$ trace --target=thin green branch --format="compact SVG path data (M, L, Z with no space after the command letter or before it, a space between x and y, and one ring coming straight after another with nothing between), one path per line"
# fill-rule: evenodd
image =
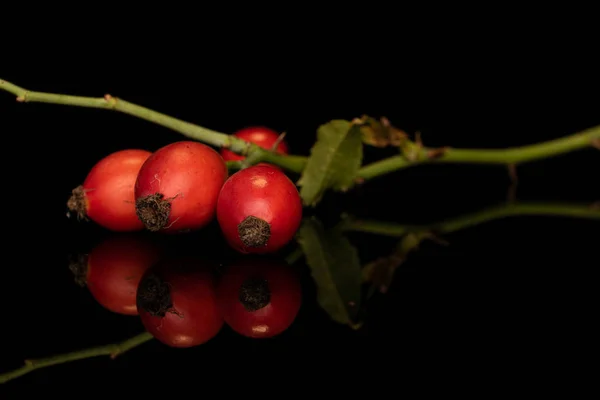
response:
M24 366L15 370L0 375L0 384L6 383L14 379L41 368L78 360L100 356L108 356L112 359L152 339L152 334L145 332L122 342L96 347L59 355L38 359L26 360Z
M362 167L357 175L364 180L371 179L398 170L428 163L449 163L482 164L514 165L551 157L586 148L598 147L600 140L600 125L568 136L545 142L524 146L505 149L464 149L446 148L438 149L423 147L418 150L410 157L403 155L394 156Z
M445 234L472 227L490 221L513 216L548 216L581 218L595 220L600 220L600 209L596 205L536 203L513 203L493 207L477 212L468 214L429 225L408 225L365 219L356 219L348 216L344 225L344 230L377 234L395 237L401 237L412 232L430 231L441 234Z
M256 145L230 135L205 128L141 106L129 102L112 96L108 94L101 98L88 97L31 91L13 84L5 80L0 79L0 89L4 90L17 96L17 102L34 102L49 103L111 110L127 114L165 127L180 133L187 137L218 147L223 147L227 148L235 153L247 156L252 156L253 162L259 162L263 161L275 164L290 171L298 173L302 171L306 162L306 158L299 156L286 157Z
M294 155L282 155L230 135L205 128L108 95L98 98L30 91L4 80L0 80L0 88L17 96L19 102L38 102L106 109L124 113L143 119L176 131L190 138L218 147L225 147L238 154L246 156L252 163L265 162L277 165L291 172L301 173L306 165L307 157ZM364 166L359 170L357 178L364 181L401 169L427 163L464 163L513 165L550 157L588 147L600 147L600 125L576 134L550 141L526 146L506 149L464 149L444 148L440 149L421 147L411 142L409 154L395 156ZM227 163L232 170L246 167L248 162Z

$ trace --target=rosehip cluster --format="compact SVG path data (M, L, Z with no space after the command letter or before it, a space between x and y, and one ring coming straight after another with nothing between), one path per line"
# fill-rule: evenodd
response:
M301 286L297 276L287 264L246 255L277 252L293 239L302 219L302 202L297 188L279 167L263 163L243 169L229 176L226 162L244 158L224 148L219 152L204 144L193 141L177 141L152 152L136 149L118 151L107 156L94 165L82 185L73 190L67 207L80 218L87 218L109 230L119 232L149 231L170 234L198 231L216 219L228 245L245 256L217 276L211 262L181 255L164 258L161 249L139 237L120 235L101 243L70 266L79 283L86 285L99 304L113 312L126 315L138 315L147 331L164 344L173 347L188 347L200 345L215 337L224 325L244 336L255 338L273 337L285 331L295 319L301 304ZM242 129L235 136L264 148L287 155L288 147L276 132L264 127Z
M161 342L171 347L191 347L203 344L215 337L225 324L242 336L253 338L269 338L280 334L289 328L297 317L302 301L302 291L298 274L286 262L271 258L244 256L222 269L216 268L214 261L207 257L182 253L166 255L163 247L157 245L146 236L115 235L97 244L86 256L81 257L70 266L78 283L87 287L95 300L108 311L124 315L138 316L146 330Z
M216 218L227 243L240 253L266 254L276 252L292 240L299 226L302 216L302 202L295 184L278 167L263 163L243 169L229 176L226 161L244 158L224 148L219 152L202 143L193 141L179 141L167 145L153 152L137 149L117 151L100 160L91 170L81 186L74 189L68 204L69 209L80 218L88 218L111 231L128 232L146 230L154 232L177 233L196 231L203 228ZM287 144L274 131L264 127L253 127L238 131L235 136L264 148L287 154L288 150Z

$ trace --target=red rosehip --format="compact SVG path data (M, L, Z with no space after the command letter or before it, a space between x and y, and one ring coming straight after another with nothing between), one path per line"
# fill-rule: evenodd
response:
M196 346L204 343L215 337L222 327L224 322L216 297L216 283L211 270L202 261L195 258L168 258L147 271L140 282L137 292L137 305L142 323L148 332L161 342L169 346L181 348Z
M299 311L302 300L302 292L299 277L286 263L270 260L243 260L227 268L219 283L218 290L218 300L226 323L236 332L247 337L258 338L268 338L282 333L293 323Z
M255 144L265 149L270 150L274 145L280 135L280 134L269 128L261 126L254 127L243 128L232 135L241 139ZM220 153L225 161L237 161L242 160L246 157L237 154L225 148L221 148ZM276 148L276 152L282 154L288 154L288 144L283 140L281 140Z
M217 219L223 234L230 246L242 253L249 253L262 254L275 252L287 244L294 236L300 224L302 216L302 202L296 186L280 169L269 165L256 165L234 173L224 184L219 195L217 206Z
M159 249L145 238L132 235L115 235L101 242L93 248L89 254L80 257L77 263L71 264L71 269L76 275L78 283L87 287L97 302L105 308L113 312L126 315L138 315L136 303L136 294L139 281L145 272L153 265L158 262L161 253Z
M138 149L128 149L112 153L100 160L92 167L83 183L72 191L72 195L66 204L69 210L77 214L78 218L83 219L88 218L107 229L114 231L138 231L143 230L144 226L137 216L135 208L134 187L138 173L141 167L151 154L151 152Z
M136 210L139 218L147 229L151 231L180 232L197 230L205 226L213 219L219 192L228 175L226 164L220 155L212 148L202 143L191 141L180 141L164 146L152 154L140 169L135 186Z

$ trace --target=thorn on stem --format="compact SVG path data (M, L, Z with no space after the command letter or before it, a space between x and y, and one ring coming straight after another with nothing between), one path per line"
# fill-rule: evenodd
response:
M432 232L430 232L426 237L430 240L437 244L442 246L446 246L446 247L450 245L448 241L442 238L439 234Z
M286 136L286 132L282 132L278 137L271 147L270 151L275 152L276 152L278 147L285 137Z
M17 96L16 101L19 102L25 102L26 98L24 93L23 95L21 95Z
M104 97L104 99L109 105L114 106L116 105L117 101L117 99L113 97L113 96L109 94L105 94Z
M423 143L420 130L415 133L415 142L419 150L421 150L423 147Z
M516 184L518 181L517 169L517 165L513 163L508 165L509 176L511 180L511 182Z
M432 160L440 158L445 155L449 148L447 147L441 147L443 148L430 149L427 153L427 158Z
M508 167L509 176L511 183L509 187L507 198L508 202L514 202L516 199L518 183L517 167L516 164L510 164L506 167Z
M592 146L597 149L600 150L600 139L594 139L592 142Z
M596 202L592 204L591 203L590 209L594 211L600 211L600 201Z

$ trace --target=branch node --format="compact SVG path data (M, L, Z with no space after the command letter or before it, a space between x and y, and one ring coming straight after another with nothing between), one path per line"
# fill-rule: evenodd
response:
M24 94L22 95L17 96L16 101L19 102L25 102L26 100L26 95Z
M600 150L600 138L599 138L592 140L592 146L597 149Z

